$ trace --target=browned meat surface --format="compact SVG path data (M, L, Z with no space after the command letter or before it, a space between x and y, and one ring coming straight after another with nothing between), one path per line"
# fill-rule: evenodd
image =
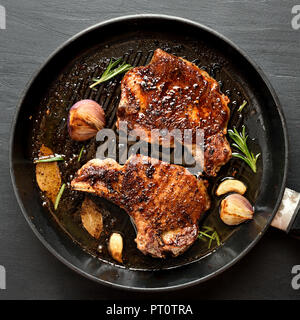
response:
M111 159L100 160L96 159L90 161L79 170L71 183L72 189L93 193L110 200L124 209L134 220L137 230L136 244L139 250L146 254L161 258L170 253L175 256L179 255L189 248L197 238L198 232L198 221L200 217L210 206L210 201L203 181L190 174L186 168L139 155L134 155L128 159L124 166L120 166L117 162Z
M196 140L196 129L204 129L204 170L206 174L213 176L231 157L231 149L225 136L227 132L227 125L230 114L228 106L229 98L220 92L218 83L205 72L190 62L167 53L157 48L149 65L134 68L127 72L122 80L121 91L121 98L118 110L117 128L120 121L127 121L128 129L137 132L144 130L146 134L145 141L154 142L151 138L151 129L169 129L167 130L180 129L182 133L184 129L192 129L194 145ZM164 138L162 138L159 143L164 145Z

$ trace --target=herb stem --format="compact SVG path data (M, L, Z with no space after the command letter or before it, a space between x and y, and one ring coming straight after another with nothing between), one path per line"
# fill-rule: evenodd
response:
M203 226L202 229L206 231L199 231L198 238L202 240L206 241L208 240L203 237L209 238L208 249L210 249L213 241L216 241L218 247L221 244L220 239L218 233L211 227L207 226Z
M62 161L64 160L64 156L60 155L52 155L50 156L44 156L37 159L34 159L34 163L42 163L51 162Z
M107 81L119 74L126 72L132 68L132 66L131 65L124 62L122 63L117 67L117 65L121 62L121 58L119 59L118 59L114 62L113 63L111 59L107 68L101 76L100 78L95 78L93 79L94 83L91 85L90 86L91 89L103 82Z
M201 235L202 235L212 240L215 238L213 236L208 234L205 232L199 231L200 237L201 239Z
M232 153L232 156L240 159L246 162L250 167L255 174L257 169L256 164L257 160L260 155L260 153L254 156L252 152L250 152L248 147L247 145L247 141L248 135L246 135L245 131L245 127L243 124L242 128L242 132L240 133L239 134L236 128L228 130L228 133L230 137L235 143L232 144L232 146L237 148L241 153L236 152Z

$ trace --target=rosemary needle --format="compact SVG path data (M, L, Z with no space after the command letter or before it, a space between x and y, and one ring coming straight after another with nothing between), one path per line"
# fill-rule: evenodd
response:
M65 188L66 184L64 183L61 187L59 192L56 198L54 206L54 209L57 210L60 200Z
M100 84L108 80L109 80L119 74L126 72L132 68L132 66L131 65L124 62L123 61L120 65L121 59L122 58L118 59L114 62L113 63L111 59L107 68L101 76L100 78L95 78L93 79L94 83L91 85L90 86L91 89Z
M78 158L78 162L80 162L84 148L84 146L82 146L82 147L79 154Z
M220 239L218 234L215 230L214 235L214 237L216 241L218 246L220 245Z
M246 105L247 105L247 101L244 100L242 104L242 106L241 104L238 110L238 112L241 112Z

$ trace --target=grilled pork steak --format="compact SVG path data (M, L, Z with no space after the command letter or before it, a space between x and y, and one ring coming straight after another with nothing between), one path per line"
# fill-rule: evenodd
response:
M190 174L188 170L180 166L174 165L141 155L134 155L129 158L123 167L115 161L108 158L104 160L95 159L90 161L79 170L71 183L72 189L92 193L110 200L124 209L134 220L137 230L136 244L139 250L154 257L164 258L167 252L177 256L187 250L197 238L198 232L198 221L200 217L210 206L210 201L203 181Z
M167 53L157 48L150 63L146 66L135 67L126 73L121 83L121 98L118 110L117 128L121 121L127 121L128 130L134 130L137 134L142 130L147 134L143 139L150 143L155 141L151 137L151 129L168 130L179 129L183 133L183 129L191 129L193 140L189 148L195 150L196 134L196 129L204 129L204 163L203 170L207 175L215 176L217 171L231 158L231 149L225 136L227 132L227 125L230 114L228 106L229 98L220 92L218 82L191 62ZM159 143L164 145L165 139L161 138Z

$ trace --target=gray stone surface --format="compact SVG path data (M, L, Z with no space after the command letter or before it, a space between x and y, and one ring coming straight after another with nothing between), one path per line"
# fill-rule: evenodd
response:
M143 13L160 13L185 17L204 24L222 33L240 47L255 61L261 66L273 85L282 103L288 126L290 142L290 163L288 175L288 187L300 191L300 168L299 164L300 150L300 30L293 30L291 25L293 1L275 0L214 0L176 0L170 1L154 0L150 1L110 0L63 0L0 0L7 13L6 30L0 30L0 199L1 203L0 220L0 265L5 266L7 277L6 290L0 290L0 299L151 299L185 298L190 299L299 299L300 291L293 290L291 286L291 270L293 265L300 264L300 242L274 229L270 229L256 247L243 259L232 268L214 279L192 288L166 294L137 294L110 289L94 283L74 273L53 257L37 240L28 226L16 202L9 177L8 143L11 132L11 123L19 96L32 75L52 52L68 38L83 29L103 20L123 15Z

